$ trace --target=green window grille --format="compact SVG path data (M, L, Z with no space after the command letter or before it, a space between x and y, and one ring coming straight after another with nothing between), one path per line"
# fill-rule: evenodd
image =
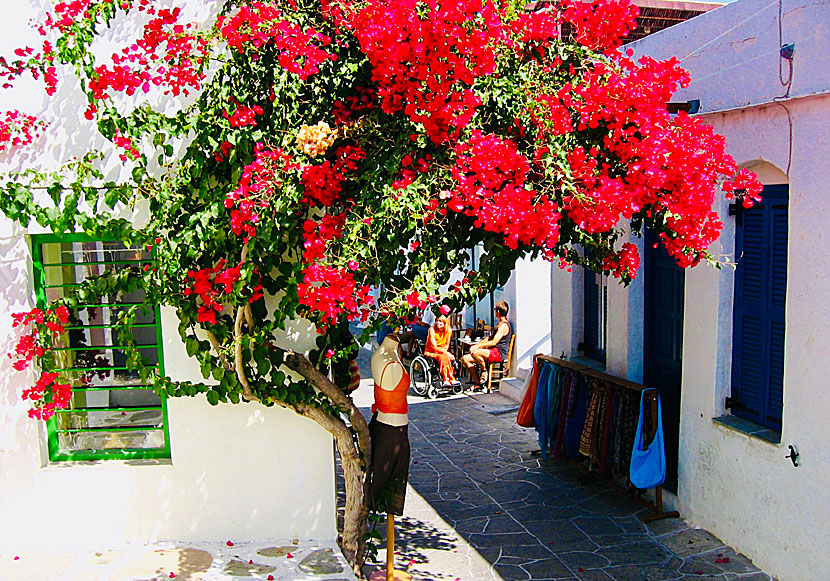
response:
M59 411L47 423L49 457L51 461L84 461L88 460L170 458L170 451L165 399L156 394L137 374L126 367L127 356L112 325L122 311L135 305L140 305L139 315L131 329L135 343L146 363L164 373L158 307L145 303L144 292L140 290L101 298L71 310L69 323L55 348L54 362L44 363L48 370L60 373L63 380L71 383L73 390L69 408ZM83 235L33 235L33 256L37 304L42 308L49 302L63 297L85 279L114 270L139 269L152 260L152 253L146 249L125 247L121 242L95 240Z

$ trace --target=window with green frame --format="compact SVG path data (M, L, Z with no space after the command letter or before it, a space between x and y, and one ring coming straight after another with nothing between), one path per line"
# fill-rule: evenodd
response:
M137 374L126 368L127 356L112 325L123 310L139 305L139 314L131 330L135 343L147 364L163 373L162 343L158 308L146 303L143 290L114 296L106 296L71 310L69 323L54 350L54 362L44 362L45 370L59 372L73 387L70 407L57 412L47 423L49 457L51 461L79 461L109 459L170 458L170 451L165 398L157 395ZM113 270L138 269L152 260L152 253L142 248L129 248L118 242L94 240L83 235L39 235L32 238L36 296L39 308L64 296L84 280Z

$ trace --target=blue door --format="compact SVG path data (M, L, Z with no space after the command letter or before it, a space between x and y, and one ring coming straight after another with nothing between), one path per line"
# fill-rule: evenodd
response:
M646 245L644 260L645 292L644 327L644 385L659 388L662 401L663 424L667 471L664 488L677 493L679 435L682 365L682 344L685 273L668 254L653 231L647 231L645 239Z
M737 204L736 229L736 263L733 316L732 384L732 413L775 431L781 431L783 404L784 337L787 283L788 202L788 185L765 186L762 194L763 202L745 210Z

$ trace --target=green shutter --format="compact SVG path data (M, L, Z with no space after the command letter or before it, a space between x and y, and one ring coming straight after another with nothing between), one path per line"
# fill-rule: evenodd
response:
M145 361L163 373L159 311L155 306L145 304L142 290L123 296L108 296L92 304L83 304L71 310L70 322L54 350L54 359L44 363L45 370L56 371L74 387L70 406L57 412L47 425L49 455L51 461L70 461L114 459L170 458L170 452L165 399L126 367L126 355L111 326L120 311L129 306L141 305L141 312L131 331ZM151 253L140 248L126 248L119 242L97 241L81 235L61 236L33 236L33 253L37 302L40 307L63 296L87 278L110 270L139 269L152 260Z

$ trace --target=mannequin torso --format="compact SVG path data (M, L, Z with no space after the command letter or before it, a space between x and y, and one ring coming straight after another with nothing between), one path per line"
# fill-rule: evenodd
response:
M381 396L378 392L378 388L387 392L408 390L409 378L403 365L398 356L399 341L395 335L390 334L385 337L382 343L371 358L371 369L376 389L376 408L380 403ZM388 412L377 409L377 421L392 426L403 426L408 424L408 417L407 413ZM402 398L405 403L406 391L402 391ZM383 397L384 401L389 398Z

